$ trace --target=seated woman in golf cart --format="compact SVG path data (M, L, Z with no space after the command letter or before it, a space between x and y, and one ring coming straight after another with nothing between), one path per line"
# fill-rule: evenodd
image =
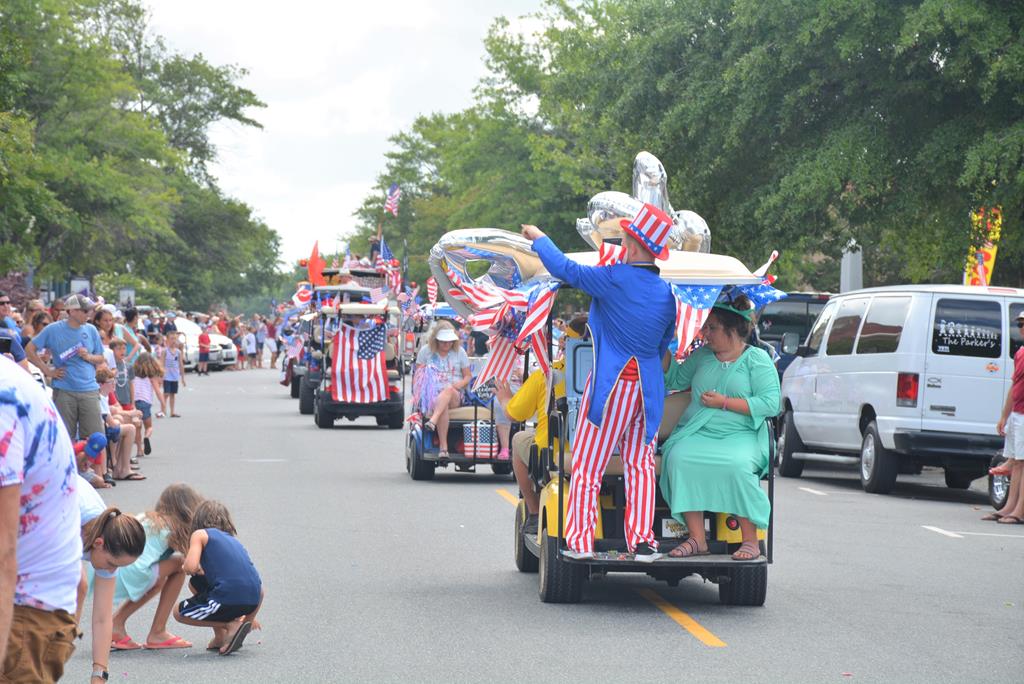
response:
M448 411L461 405L464 393L471 381L471 369L469 357L460 345L459 337L452 323L446 320L440 320L435 323L428 336L426 344L421 347L417 356L417 368L414 375L414 407L427 417L424 427L436 433L440 450L437 458L448 458Z
M757 529L769 526L770 501L759 483L769 467L768 431L765 419L778 413L780 398L779 374L765 350L747 344L754 308L749 299L742 294L713 306L703 330L706 343L680 364L671 363L666 355L666 390L690 390L693 398L675 430L662 447L664 457L660 486L673 517L686 523L691 535L668 555L675 558L708 554L703 511L730 513L737 517L742 535L742 544L732 557L738 561L752 561L760 556Z

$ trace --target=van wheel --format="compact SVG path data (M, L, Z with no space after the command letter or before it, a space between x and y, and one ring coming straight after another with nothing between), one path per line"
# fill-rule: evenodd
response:
M527 573L533 573L538 571L539 564L538 559L527 547L523 538L523 526L527 517L527 512L525 503L521 498L518 503L515 516L514 531L514 553L515 565L520 572Z
M973 481L978 476L971 472L959 471L952 471L948 469L944 471L945 481L947 488L964 490L968 489Z
M549 603L578 603L581 599L586 570L586 566L564 562L558 556L557 538L549 537L545 528L541 534L541 548L538 568L539 572L539 595L542 602Z
M786 411L783 417L783 424L779 435L777 447L780 458L778 471L781 476L797 478L801 476L804 466L804 461L792 458L793 452L804 451L804 446L796 429L792 409Z
M861 477L863 490L870 493L886 494L890 492L895 485L899 468L897 455L884 447L879 437L876 422L872 421L865 429L861 450Z
M299 398L300 394L301 381L302 377L298 375L293 375L291 379L290 388L290 392L291 398L295 399Z
M315 409L314 404L314 386L309 383L303 375L300 387L299 402L299 410L300 414L305 415L313 414Z
M722 604L729 605L752 606L763 606L766 600L767 584L767 564L762 563L757 565L731 567L728 571L728 582L719 582L719 597Z
M988 488L990 503L995 510L1000 510L1005 507L1009 493L1009 484L1010 480L1009 476L996 476L988 475ZM992 457L990 465L993 468L1002 464L1005 460L1001 451Z

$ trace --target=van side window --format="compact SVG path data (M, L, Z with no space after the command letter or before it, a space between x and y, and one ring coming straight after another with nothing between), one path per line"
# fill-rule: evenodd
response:
M1001 354L1002 311L998 302L980 300L940 299L936 305L932 338L932 352L941 355L951 355L981 358L999 358Z
M806 345L808 349L808 356L817 355L829 323L836 310L837 306L834 302L828 303L815 322L807 339Z
M861 354L884 353L892 353L897 350L910 305L911 297L884 297L880 296L874 298L869 309L856 346L856 353Z
M1017 328L1017 318L1024 310L1024 303L1011 303L1009 309L1009 336L1010 340L1009 351L1010 357L1013 358L1016 353L1024 344L1024 329Z
M831 329L826 346L826 352L827 356L847 355L853 353L854 343L869 300L865 298L843 300Z

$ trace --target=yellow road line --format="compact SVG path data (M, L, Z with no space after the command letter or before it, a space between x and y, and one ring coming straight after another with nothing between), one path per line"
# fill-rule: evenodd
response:
M514 506L518 506L518 498L507 490L499 488L495 490L499 495Z
M652 589L640 589L636 591L644 598L653 604L697 639L706 645L712 647L726 647L726 644L686 613L668 602Z

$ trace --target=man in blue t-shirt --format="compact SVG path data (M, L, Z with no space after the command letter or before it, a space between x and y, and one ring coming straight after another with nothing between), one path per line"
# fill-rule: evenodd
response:
M83 295L70 295L64 303L69 318L49 325L31 339L25 350L27 356L51 381L53 400L73 439L77 434L80 439L104 429L100 408L98 386L95 377L97 367L105 363L102 345L98 330L86 321L95 304ZM44 349L50 352L52 365L44 362L37 352Z

